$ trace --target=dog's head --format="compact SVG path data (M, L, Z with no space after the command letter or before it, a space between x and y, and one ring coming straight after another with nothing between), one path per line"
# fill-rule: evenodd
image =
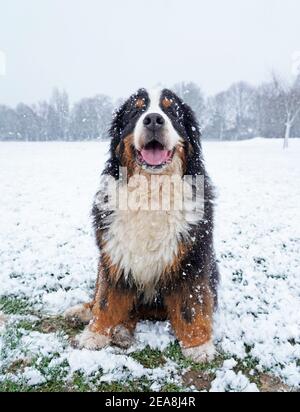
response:
M174 93L167 89L153 91L149 92L145 89L140 89L125 102L115 114L110 131L112 139L111 146L111 156L118 160L120 166L125 166L133 170L141 169L150 173L163 173L172 167L173 162L180 160L182 173L193 174L199 171L189 169L197 167L197 161L200 157L201 152L199 127L192 109L186 104Z

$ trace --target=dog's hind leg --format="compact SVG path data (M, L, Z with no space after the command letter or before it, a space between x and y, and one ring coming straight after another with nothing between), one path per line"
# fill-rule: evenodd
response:
M64 316L66 320L74 326L87 325L92 320L93 316L92 310L95 303L96 297L99 290L100 281L101 277L101 264L99 264L97 277L94 296L92 301L87 303L81 304L76 305L69 308L64 312Z
M71 307L65 311L64 316L67 321L75 326L81 325L84 324L88 324L91 320L93 316L92 312L93 302L89 302L91 303L79 304Z

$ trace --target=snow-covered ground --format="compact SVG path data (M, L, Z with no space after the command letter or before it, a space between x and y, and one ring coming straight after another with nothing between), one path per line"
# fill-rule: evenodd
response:
M242 373L235 370L236 362L253 360L253 375L264 372L280 377L288 386L300 387L300 272L300 214L300 139L292 140L288 150L282 151L282 141L255 139L242 142L204 142L205 160L218 194L216 216L216 247L222 279L220 287L219 310L215 317L215 339L218 349L224 356L224 363L216 371L210 390L257 390L257 386ZM90 209L108 147L107 143L60 143L0 143L0 295L27 299L36 312L46 315L59 315L69 306L88 299L92 292L97 266L97 253L91 228ZM49 369L60 365L69 377L76 371L95 376L101 368L100 381L111 381L147 377L153 384L152 390L159 390L161 380L178 383L179 379L177 363L169 359L163 365L153 369L146 368L130 356L130 352L143 349L146 345L163 350L174 340L168 323L143 323L138 326L135 347L126 352L115 348L108 348L97 352L72 349L63 333L44 333L19 328L13 337L15 324L29 317L14 315L7 321L0 321L2 336L0 340L0 381L6 379L26 381L29 386L47 381L47 373L42 374L38 364L44 356L50 359ZM10 365L23 358L34 358L36 363L13 373Z

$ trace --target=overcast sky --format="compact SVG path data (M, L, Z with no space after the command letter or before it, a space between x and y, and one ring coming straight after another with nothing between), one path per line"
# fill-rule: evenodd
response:
M287 76L291 74L293 52L300 51L300 0L294 0L0 0L0 50L6 54L6 76L0 76L0 103L13 105L21 101L28 103L49 98L53 86L66 89L69 93L72 101L99 93L109 94L114 97L125 96L141 86L152 87L161 84L169 86L181 80L191 80L198 83L206 93L211 94L226 88L233 82L242 79L254 84L266 79L273 68Z

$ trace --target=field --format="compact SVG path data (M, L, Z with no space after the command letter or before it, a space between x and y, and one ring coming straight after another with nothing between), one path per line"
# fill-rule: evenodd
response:
M282 141L256 139L242 142L203 143L207 166L216 188L217 195L216 224L216 249L222 278L219 297L219 310L215 316L215 340L219 354L210 364L196 364L184 359L168 323L139 323L134 346L126 351L113 347L97 351L77 350L70 345L70 340L78 331L64 321L62 312L71 305L88 300L93 291L97 264L97 254L89 214L108 147L107 143L0 143L0 375L0 391L92 391L96 390L119 391L199 390L206 391L285 391L300 390L300 213L300 139L293 139L288 150L282 151Z

